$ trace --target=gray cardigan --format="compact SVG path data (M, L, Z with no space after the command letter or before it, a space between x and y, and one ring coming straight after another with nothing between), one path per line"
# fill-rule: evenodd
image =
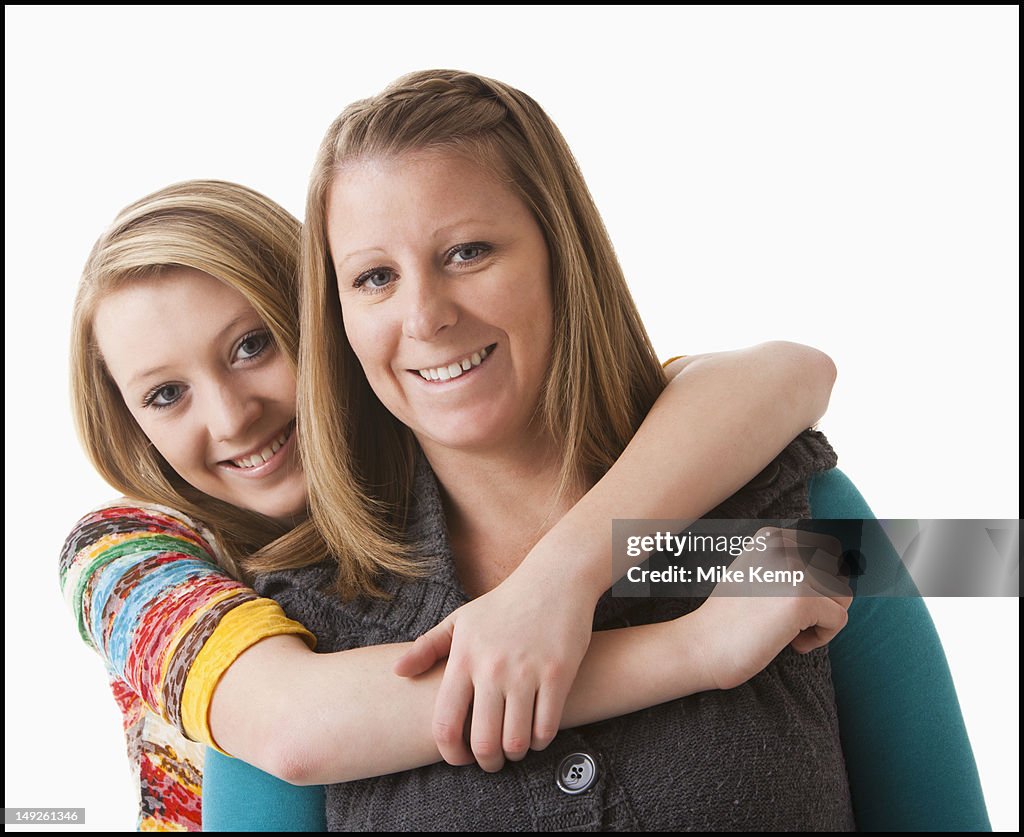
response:
M560 733L549 747L490 775L475 766L454 768L442 763L396 774L327 787L327 819L329 830L469 830L492 831L664 830L853 830L854 824L826 649L799 656L787 648L763 672L736 689L701 693L626 716ZM344 604L322 590L332 577L331 564L263 575L255 585L260 594L278 600L289 616L305 624L318 637L320 653L413 639L467 601L455 572L436 481L425 462L417 472L415 517L409 532L434 565L430 577L416 582L387 581L391 601L360 599ZM835 465L835 455L822 434L809 430L799 437L755 480L707 516L747 519L809 517L807 478ZM595 613L595 630L662 621L690 611L700 603L685 599L627 599L604 596Z

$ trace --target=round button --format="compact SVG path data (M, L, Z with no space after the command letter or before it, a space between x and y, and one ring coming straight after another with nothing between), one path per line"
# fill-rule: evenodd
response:
M597 768L594 759L586 753L573 753L563 759L557 769L556 780L559 788L564 792L571 795L579 794L589 789L595 782L597 778Z

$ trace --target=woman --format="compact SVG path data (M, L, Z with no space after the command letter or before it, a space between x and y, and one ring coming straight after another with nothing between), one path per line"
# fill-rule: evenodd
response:
M432 71L405 76L382 93L348 108L328 131L314 170L305 225L299 410L309 462L312 514L339 563L269 574L256 580L296 618L316 617L315 634L332 648L393 639L502 581L537 537L617 460L663 383L594 205L561 135L535 102L509 86L465 73ZM326 813L331 829L502 829L573 830L986 828L988 820L956 701L924 606L916 599L867 599L831 647L836 693L824 649L802 656L784 653L756 678L728 692L707 693L570 733L501 774L453 770L446 764L326 789ZM835 457L822 437L806 433L784 452L770 481L748 486L718 508L720 516L747 518L870 514L851 485L833 470ZM357 592L369 590L354 533L336 511L363 499L346 496L354 474L375 491L367 501L386 512L396 563L417 540L442 559L431 581L394 581L387 606L362 599L343 605L316 591L332 579ZM212 760L210 806L230 813L239 828L260 827L259 809L233 806L233 797L253 799L242 767ZM652 623L687 612L688 602L603 600L598 604L597 627ZM466 356L473 365L464 377L445 382L436 372ZM311 792L295 801L315 807L320 797ZM221 767L230 767L230 786L222 785Z
M127 207L97 244L86 268L74 317L73 383L75 412L86 449L101 475L130 498L84 517L68 540L61 561L61 583L76 611L82 636L103 654L110 668L139 778L141 828L198 827L202 752L188 741L216 742L280 775L322 776L333 781L413 766L438 758L429 737L429 718L441 672L416 681L395 681L388 673L401 648L377 648L337 655L313 655L301 640L309 632L227 574L287 567L326 552L305 517L305 482L295 453L293 364L298 337L295 289L298 223L268 199L242 187L207 181L172 186ZM819 414L831 382L828 366L791 346L772 346L744 356L694 360L677 379L688 392L671 389L646 428L696 452L670 480L652 490L630 508L640 514L698 514L761 467L790 434ZM601 486L559 528L566 539L588 548L596 522L609 517L603 507L629 508L630 461L651 455L641 444ZM313 723L294 713L306 696L335 696L337 713ZM738 446L720 433L753 407L765 418ZM759 395L741 410L724 402L714 389L752 386ZM541 568L561 544L550 538L533 550ZM651 702L638 687L627 703L611 708L622 712ZM411 753L405 724L412 718L424 732ZM722 455L710 463L703 449L718 438ZM465 749L446 741L448 758L466 760ZM501 752L480 755L493 768ZM604 544L587 558L600 563ZM737 461L738 454L755 460L749 467Z

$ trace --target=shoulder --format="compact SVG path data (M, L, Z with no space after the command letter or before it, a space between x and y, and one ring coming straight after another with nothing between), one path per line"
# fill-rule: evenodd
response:
M809 482L809 496L813 517L826 519L859 518L870 518L875 517L866 501L850 478L838 468L832 468L812 476Z
M737 519L806 517L809 513L808 495L810 478L836 467L837 456L827 439L820 431L809 429L799 434L765 469L746 485L706 516L713 518L732 518Z
M153 538L168 545L177 541L188 553L200 558L216 561L220 551L212 534L204 525L181 512L158 504L140 502L123 497L103 504L84 515L75 523L65 541L61 554L61 567L62 575L76 559L81 557L83 550L108 549L130 542L142 543L150 538L150 546L155 545Z
M812 429L807 429L794 438L783 450L747 487L759 489L767 489L773 499L798 486L809 486L809 481L818 475L835 469L838 459L836 453L825 435L819 431Z
M206 542L212 548L212 536L205 524L179 510L155 503L121 497L103 503L82 516L75 525L73 532L99 528L109 531L148 531L168 534L172 533L188 539Z
M201 523L176 510L156 504L140 502L122 497L99 506L81 517L73 526L65 541L59 557L58 578L61 590L75 613L84 616L84 599L95 596L102 601L111 588L141 576L141 569L155 565L180 565L183 557L191 567L217 567L220 553L214 537ZM80 625L84 638L86 634L84 626ZM178 566L177 573L186 571Z

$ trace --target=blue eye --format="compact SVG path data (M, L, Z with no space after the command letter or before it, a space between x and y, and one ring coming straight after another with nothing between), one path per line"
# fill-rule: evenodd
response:
M353 286L357 288L367 287L368 291L372 293L381 291L387 288L394 280L394 273L390 269L376 268L365 272L356 278Z
M250 360L256 358L265 351L272 341L271 335L266 332L256 332L247 335L243 338L238 347L236 355L240 360Z
M184 386L176 384L162 384L149 392L143 402L144 407L166 408L172 406L180 400L184 391Z
M457 264L464 264L479 259L492 249L487 245L480 242L457 245L449 251L449 260Z

